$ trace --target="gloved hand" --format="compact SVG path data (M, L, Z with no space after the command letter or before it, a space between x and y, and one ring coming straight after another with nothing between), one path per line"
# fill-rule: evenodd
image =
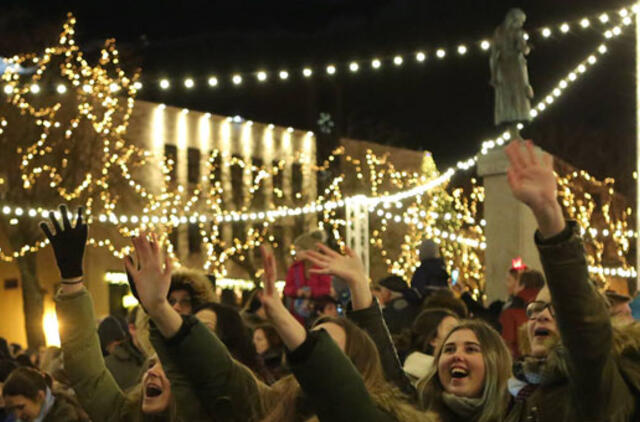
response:
M75 227L72 227L68 217L66 205L60 205L60 210L62 217L63 227L61 227L54 214L49 212L49 217L55 230L55 234L52 233L47 223L43 221L40 226L50 242L54 252L59 270L63 279L69 279L83 276L83 258L88 236L88 226L83 221L82 215L84 211L82 207L78 208Z

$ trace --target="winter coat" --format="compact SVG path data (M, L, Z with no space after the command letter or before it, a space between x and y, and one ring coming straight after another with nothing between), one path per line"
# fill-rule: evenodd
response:
M43 419L43 422L87 422L90 420L85 413L73 399L65 394L58 394L54 393L55 401L52 407Z
M286 305L290 312L304 325L307 319L310 318L313 312L313 302L308 298L298 297L298 290L304 288L308 289L310 293L310 298L316 298L331 294L331 276L324 274L310 274L307 279L305 272L305 265L304 261L296 261L290 266L286 277L285 286L283 291Z
M258 380L250 370L233 359L222 342L201 323L191 316L184 316L180 330L173 338L165 340L157 330L152 330L151 337L161 359L165 356L170 356L190 380L212 419L216 421L258 421L270 413L279 400L279 387L290 379L284 378L270 387ZM309 334L305 343L288 356L291 369L302 389L307 404L297 420L304 421L316 418L321 421L394 421L390 415L376 406L365 387L362 378L353 365L323 330ZM388 399L384 404L391 413L400 406Z
M419 306L411 302L403 296L392 300L386 304L382 312L385 321L389 331L394 335L399 334L405 329L411 328L415 319L420 311L421 310Z
M529 320L526 315L526 308L529 303L534 301L540 289L523 289L516 295L502 312L499 320L501 327L501 334L512 354L513 358L519 358L521 349L518 339L518 329Z
M69 295L55 295L57 317L60 323L61 346L63 351L65 371L81 405L93 422L132 422L142 420L140 413L140 398L133 393L125 394L119 387L114 378L107 369L103 358L97 333L93 303L87 290L84 289L77 293ZM172 394L177 404L177 419L185 421L203 421L207 420L190 386L175 369L171 362L161 357L163 368L171 384Z
M448 282L449 276L447 272L442 258L428 258L421 261L421 263L414 273L411 280L411 287L415 289L425 298L433 289L445 288L448 287Z
M614 333L605 303L590 282L584 248L575 223L570 222L562 233L544 241L538 232L535 238L554 306L555 316L562 344L552 350L544 364L542 382L525 400L516 400L506 419L507 422L591 422L618 422L637 421L639 416L637 407L640 394L640 339L627 333L632 330L640 331L636 325Z
M140 381L143 370L145 359L143 355L135 346L131 341L127 341L116 346L111 354L105 358L106 367L110 371L119 387L124 391L134 386Z

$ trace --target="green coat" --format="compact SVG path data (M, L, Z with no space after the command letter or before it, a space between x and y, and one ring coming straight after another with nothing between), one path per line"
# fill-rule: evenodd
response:
M107 369L103 358L97 333L93 303L87 289L71 295L55 295L57 316L60 323L60 335L66 373L82 407L89 415L93 422L138 421L141 417L140 412L140 397L133 394L125 395ZM177 420L192 421L208 421L191 387L170 362L161 358L164 371L171 383L172 394L177 404Z
M120 388L125 391L138 384L142 376L144 365L146 359L140 351L135 348L131 341L116 345L115 349L105 359L106 366L113 376Z
M270 387L258 380L249 369L233 359L222 342L201 323L191 317L185 317L181 331L173 338L165 341L155 329L151 333L151 339L162 361L165 355L177 364L191 382L212 419L216 420L251 421L259 420L268 414L271 405L276 403L279 384L287 380L280 380ZM357 370L326 333L322 332L310 333L303 352L294 353L290 363L291 369L316 413L320 421L393 421L389 415L377 408L369 395Z
M622 352L635 357L636 363L640 357L640 350L634 345L626 345L615 337L605 302L590 283L584 248L575 223L570 222L564 231L551 239L544 240L536 233L536 240L555 311L555 316L563 346L548 355L546 367L566 376L550 377L548 382L541 384L525 402L516 402L506 418L506 422L591 422L627 422L638 416L636 406L639 392L631 386L639 386L640 372L624 361L633 361L622 356Z

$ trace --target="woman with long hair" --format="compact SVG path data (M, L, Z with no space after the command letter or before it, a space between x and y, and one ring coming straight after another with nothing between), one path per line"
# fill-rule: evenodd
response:
M387 378L414 398L421 408L435 413L443 421L467 421L482 422L502 420L508 408L507 381L511 372L510 366L511 360L508 350L497 332L481 321L463 321L446 334L440 347L436 352L433 365L426 378L419 381L417 391L411 384L401 366L378 305L372 298L367 277L359 257L347 247L344 255L318 244L318 251L306 251L303 255L317 266L314 271L338 276L345 280L351 289L354 311L347 315L371 334L382 357Z
M284 306L275 288L275 258L271 252L263 248L265 267L264 283L265 287L261 300L269 319L276 328L289 352L288 359L293 375L284 378L271 387L261 382L243 365L234 360L218 337L192 316L180 316L166 301L166 291L169 285L170 266L154 236L150 240L144 234L132 240L141 265L137 269L127 261L127 269L131 272L141 303L149 313L157 328L151 335L161 359L165 353L175 360L198 392L202 404L207 407L211 418L215 418L225 409L229 412L225 416L237 420L304 421L308 420L345 421L430 420L404 400L400 392L385 382L375 344L362 330L342 319L322 321L309 333Z

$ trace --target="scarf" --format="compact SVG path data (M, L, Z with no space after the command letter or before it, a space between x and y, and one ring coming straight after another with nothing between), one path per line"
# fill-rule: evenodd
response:
M482 408L485 401L481 398L474 398L462 397L451 394L452 393L442 392L442 398L445 406L458 416L462 417L468 420L478 413Z

